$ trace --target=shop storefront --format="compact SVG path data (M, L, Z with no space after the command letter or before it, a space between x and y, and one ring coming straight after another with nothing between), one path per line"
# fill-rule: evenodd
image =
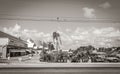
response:
M0 31L0 57L2 58L13 57L18 56L22 56L26 54L27 45L25 41L21 40L20 38L16 38L16 37L10 35Z

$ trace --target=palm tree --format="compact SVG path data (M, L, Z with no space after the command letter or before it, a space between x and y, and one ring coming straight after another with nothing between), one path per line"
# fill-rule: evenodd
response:
M48 42L48 47L50 51L55 49L53 44L51 43L53 42Z
M60 48L61 43L62 44L60 36L60 34L56 32L53 32L53 42L55 45L55 49L58 51Z

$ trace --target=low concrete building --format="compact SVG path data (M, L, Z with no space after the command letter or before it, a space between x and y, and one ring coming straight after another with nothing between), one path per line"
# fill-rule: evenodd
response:
M7 58L9 56L16 56L25 55L25 50L27 47L27 45L25 41L21 40L21 39L8 34L1 31L0 32L0 57L3 58Z

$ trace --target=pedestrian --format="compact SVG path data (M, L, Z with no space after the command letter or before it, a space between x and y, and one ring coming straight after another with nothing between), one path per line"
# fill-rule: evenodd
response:
M7 62L9 65L10 61L10 53L8 53L7 56Z
M22 61L22 57L20 57L18 59L20 63Z
M7 54L7 59L10 60L10 53Z

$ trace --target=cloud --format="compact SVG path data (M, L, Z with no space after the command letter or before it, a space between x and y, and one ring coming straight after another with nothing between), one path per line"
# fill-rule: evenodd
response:
M61 31L57 31L60 35L61 36L61 40L64 42L68 42L68 43L72 41L71 37L67 34Z
M68 32L66 28L66 30L64 33L63 30L58 30L57 32L60 34L62 42L63 45L61 46L67 49L71 48L75 48L83 45L92 45L96 47L106 47L115 46L119 46L120 42L119 43L120 39L120 30L112 27L98 28L92 27L88 28L84 28L78 27L74 30L68 29ZM52 35L53 34L49 33L40 32L36 30L22 29L22 27L20 25L16 24L15 26L7 28L8 27L5 27L3 28L4 32L8 33L14 36L19 37L19 36L23 39L25 40L29 38L33 39L39 46L39 44L40 42L38 41L47 41L45 42L50 41L52 41Z
M84 17L89 18L95 18L96 17L95 14L95 9L86 7L83 8L84 13Z
M99 35L106 37L115 37L120 36L120 31L115 29L116 28L110 27L106 28L98 29L95 29L93 32L94 34Z
M23 39L23 40L27 40L29 38L33 39L36 43L40 43L37 41L41 41L39 40L44 41L51 41L52 37L51 37L50 33L39 32L36 30L22 29L20 25L16 24L15 26L7 28L8 27L4 27L3 30L3 31L16 37L19 37Z
M14 36L19 37L20 35L21 26L17 24L13 27L6 28L6 27L3 28L4 32L6 32Z
M92 45L96 47L106 47L115 46L113 45L118 46L120 45L116 44L118 45L115 45L117 39L118 41L120 37L120 31L119 30L112 27L108 27L104 28L100 28L102 29L94 28L90 28L86 30L87 29L77 28L76 29L74 32L74 33L71 34L71 38L74 39L72 40L78 42L76 43L80 45L78 46L83 45Z
M106 2L101 4L100 3L99 7L106 9L111 7L111 4L108 2Z
M70 29L66 29L66 32L71 32L71 30Z

